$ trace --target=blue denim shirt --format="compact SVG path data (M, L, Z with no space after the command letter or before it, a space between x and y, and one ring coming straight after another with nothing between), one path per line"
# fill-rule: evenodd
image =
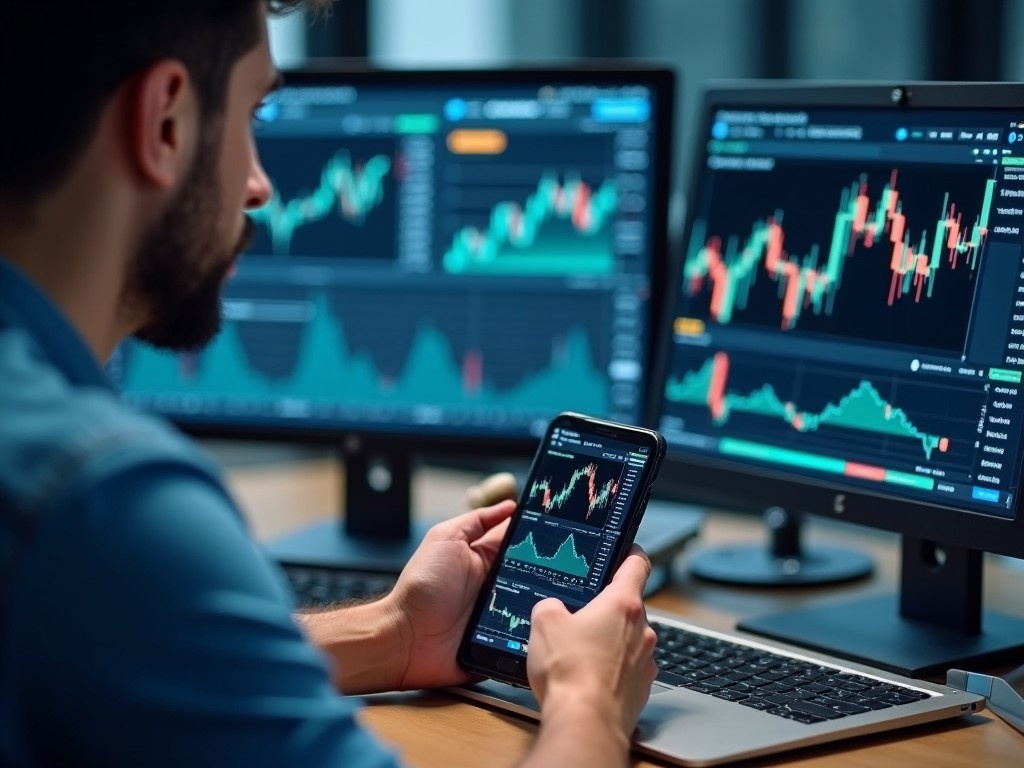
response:
M355 722L356 704L334 693L325 662L291 619L289 598L276 571L255 546L215 467L188 441L163 422L133 411L120 401L82 339L56 307L25 275L0 258L0 765L215 766L391 766L395 759Z

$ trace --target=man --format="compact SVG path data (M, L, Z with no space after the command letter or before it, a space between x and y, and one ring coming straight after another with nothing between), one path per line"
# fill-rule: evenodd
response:
M101 364L129 334L170 350L200 347L218 331L220 290L251 228L243 211L266 202L271 189L254 153L250 116L277 80L268 51L264 0L116 0L104 3L7 3L0 26L0 126L0 737L0 765L392 765L395 758L358 726L349 693L444 686L468 680L454 662L457 642L514 505L506 501L445 521L431 531L387 598L292 620L281 581L247 536L240 516L217 474L197 450L163 424L123 407L103 376ZM646 622L640 594L650 566L639 552L625 560L612 585L589 606L573 615L554 599L540 603L533 613L528 676L544 711L542 725L524 765L623 765L632 728L653 681L653 632Z

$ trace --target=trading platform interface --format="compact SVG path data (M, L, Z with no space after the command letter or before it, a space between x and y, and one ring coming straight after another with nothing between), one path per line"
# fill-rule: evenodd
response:
M777 470L993 515L1012 517L1019 484L1024 355L1024 272L1021 230L1024 225L1024 111L789 109L727 107L712 111L675 308L659 428L677 452L727 458L763 472Z
M171 357L139 345L126 345L112 367L130 401L192 424L246 421L251 424L529 435L539 435L554 414L568 408L635 424L642 415L654 229L655 136L657 97L651 86L642 83L478 82L439 85L394 75L382 80L290 85L270 97L259 111L256 135L260 157L275 190L268 204L252 213L257 237L225 291L223 332L203 354Z
M582 606L596 594L609 568L614 567L611 556L626 524L625 513L638 490L638 483L651 456L648 450L596 435L583 434L565 429L555 429L528 487L523 511L514 528L488 602L483 607L473 638L476 643L524 655L528 650L530 618L534 604L548 597L557 597L573 611Z

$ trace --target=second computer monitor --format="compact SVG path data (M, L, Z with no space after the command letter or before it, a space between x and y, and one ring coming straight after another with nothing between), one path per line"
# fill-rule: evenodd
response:
M676 477L689 493L735 498L740 504L780 505L895 531L904 535L903 585L898 608L859 612L844 608L801 624L791 617L778 621L788 639L908 671L937 668L952 657L979 659L989 650L1019 653L1020 624L981 614L981 550L1024 557L1024 521L1020 489L1024 417L1024 87L1007 85L745 83L708 88L686 236L662 347L657 424L669 442ZM938 641L960 633L963 641L958 652ZM865 637L888 622L893 634ZM817 628L830 629L836 638L816 640ZM905 650L900 660L883 661L897 647Z

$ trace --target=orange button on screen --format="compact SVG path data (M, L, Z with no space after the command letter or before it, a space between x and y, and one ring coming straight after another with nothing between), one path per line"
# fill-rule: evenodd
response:
M447 145L450 151L456 154L499 154L505 151L508 141L507 136L503 131L491 129L474 130L470 129L459 129L447 134Z

